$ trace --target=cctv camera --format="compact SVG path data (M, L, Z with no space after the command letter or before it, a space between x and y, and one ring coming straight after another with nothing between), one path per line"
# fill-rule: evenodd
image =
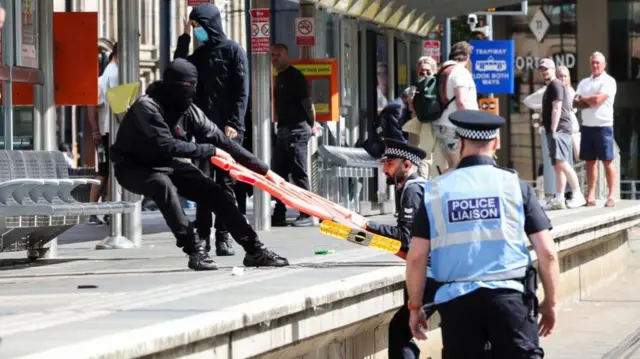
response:
M473 14L469 14L467 20L468 25L473 26L477 24L478 22L478 20L477 15Z

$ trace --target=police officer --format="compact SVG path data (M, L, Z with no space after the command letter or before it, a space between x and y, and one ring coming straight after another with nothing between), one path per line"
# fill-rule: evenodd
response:
M385 151L380 159L384 164L382 170L387 177L387 184L396 186L396 207L399 211L396 225L387 225L370 221L366 223L366 229L373 233L396 239L402 242L401 250L405 252L409 250L411 235L411 228L414 221L414 215L424 203L424 187L426 179L418 175L418 169L422 160L426 157L426 152L415 146L393 139L384 139ZM406 358L419 358L420 350L412 339L413 335L408 325L409 311L404 304L396 313L389 324L388 333L389 337L388 356L391 359ZM425 289L423 300L424 304L432 303L438 284L432 278L428 278L428 284ZM427 318L433 314L435 307L431 306L426 311ZM404 299L406 304L408 297L405 289Z
M425 284L425 271L429 257L434 279L444 284L436 292L435 303L441 316L441 331L443 343L443 359L465 359L482 357L486 340L492 345L492 358L544 358L544 353L539 344L539 335L545 336L551 333L555 325L556 285L559 274L558 258L549 232L551 224L538 202L533 189L518 177L517 172L496 166L491 156L497 147L499 128L505 123L501 117L480 111L464 110L453 113L449 117L460 137L461 160L456 169L432 180L425 186L425 201L415 217L412 232L412 245L407 260L407 284L409 295L410 327L416 339L425 339L426 319L421 307ZM536 275L527 247L526 235L530 239L536 252L545 295L539 307L540 323L537 323L538 306L535 294Z

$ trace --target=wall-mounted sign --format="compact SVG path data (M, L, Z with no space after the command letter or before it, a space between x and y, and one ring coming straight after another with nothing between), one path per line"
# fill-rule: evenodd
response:
M532 70L537 70L539 62L543 57L531 56L516 56L515 63L516 69L525 71ZM576 55L573 53L564 53L549 57L555 62L556 67L561 66L565 66L570 69L576 65Z

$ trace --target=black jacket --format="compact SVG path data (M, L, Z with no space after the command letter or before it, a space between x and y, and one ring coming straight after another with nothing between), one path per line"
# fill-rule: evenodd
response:
M215 154L217 146L226 151L239 163L260 174L266 174L269 167L235 142L231 140L211 121L204 114L197 106L192 105L182 114L173 114L166 111L161 104L163 95L161 82L156 82L149 87L146 94L138 99L124 116L117 133L115 142L111 149L111 158L116 166L153 168L159 170L171 168L174 158L206 159Z
M208 32L209 40L195 50L193 54L188 55L190 41L191 37L187 34L180 35L173 58L185 58L195 65L198 71L197 98L195 104L213 121L222 129L226 126L231 126L242 134L246 133L244 121L247 107L249 90L247 55L239 44L227 38L223 31L220 13L217 7L212 4L204 4L194 8L189 18L196 21Z
M411 239L411 232L415 215L420 208L424 206L424 188L418 183L413 181L419 178L417 174L411 174L401 187L396 190L396 208L398 208L398 216L396 225L391 225L381 224L373 221L367 222L367 230L373 233L399 240L403 243L401 249L405 252L409 250Z

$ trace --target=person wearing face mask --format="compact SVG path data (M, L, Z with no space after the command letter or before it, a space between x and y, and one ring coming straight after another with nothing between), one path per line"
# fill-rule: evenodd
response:
M178 39L177 47L173 58L185 58L196 66L199 76L195 103L204 113L211 120L231 139L242 145L245 132L245 115L248 104L249 86L247 69L248 65L246 54L240 45L226 36L223 30L220 10L212 3L205 3L194 7L184 25L184 33ZM198 206L196 213L196 227L199 236L207 242L207 250L210 250L209 242L211 234L211 227L215 227L215 241L216 255L221 256L235 255L231 245L230 229L218 218L213 225L209 208ZM228 172L211 166L207 160L199 164L202 170L215 177L216 182L236 201L234 188L235 184ZM189 49L192 27L194 37L202 44L189 56Z
M424 201L424 186L426 179L418 175L418 168L426 156L426 152L415 146L393 139L385 139L384 143L386 147L383 155L380 159L383 164L383 171L387 178L387 183L396 187L396 207L399 211L396 225L388 225L370 221L365 224L367 230L374 233L402 241L402 250L406 252L409 248L411 238L410 233L415 214ZM411 330L408 325L409 311L404 304L395 314L389 325L389 343L388 354L390 359L407 358L419 358L420 350L412 338ZM428 292L424 293L424 304L432 302L438 284L429 279ZM436 309L432 307L429 311L429 317ZM408 297L405 289L405 305Z
M226 224L237 243L246 251L243 263L247 267L288 266L288 261L265 247L234 202L216 182L192 164L190 160L208 161L213 156L233 159L253 171L263 175L275 183L282 183L283 179L271 171L268 166L228 137L193 103L196 96L198 74L195 66L183 59L178 59L168 65L161 81L154 82L147 90L146 94L135 101L122 120L111 153L116 178L123 188L151 199L155 202L177 240L176 245L189 255L188 268L195 270L215 270L217 266L206 250L206 241L196 236L194 229L182 209L180 196L197 203L198 207L210 208L218 220Z

